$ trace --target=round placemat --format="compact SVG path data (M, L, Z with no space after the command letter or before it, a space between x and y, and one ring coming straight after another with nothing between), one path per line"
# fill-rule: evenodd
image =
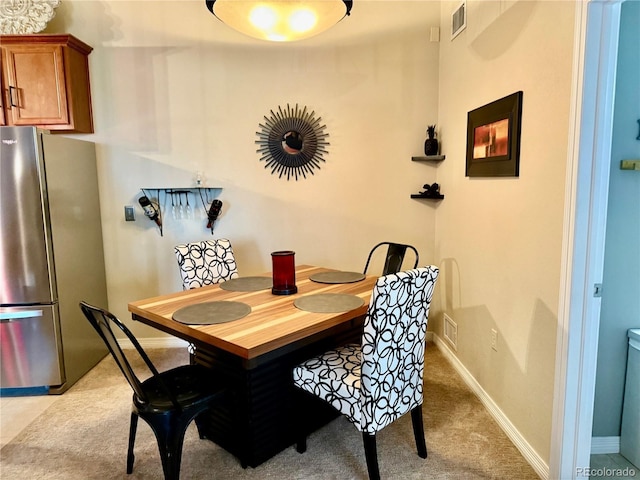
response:
M315 294L303 296L298 298L294 301L294 305L299 309L315 313L335 313L344 312L358 308L364 304L364 300L357 296L348 294L323 293L325 294Z
M265 277L255 276L253 277L240 277L223 282L219 284L221 289L229 291L242 291L246 292L253 291L257 291L272 288L272 277Z
M331 271L327 272L322 272L313 274L309 277L312 281L320 283L334 284L343 283L354 283L365 279L365 275L361 273L357 272L341 271Z
M175 321L186 324L197 325L219 324L243 318L251 312L251 307L245 303L232 301L216 301L212 302L206 302L187 306L175 311L172 317Z

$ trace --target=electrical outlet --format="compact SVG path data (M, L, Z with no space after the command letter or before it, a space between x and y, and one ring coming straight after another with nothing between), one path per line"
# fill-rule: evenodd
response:
M493 329L491 329L491 348L495 351L497 351L497 343L498 337L497 330Z
M125 217L125 221L135 221L134 207L132 206L125 206L124 209Z

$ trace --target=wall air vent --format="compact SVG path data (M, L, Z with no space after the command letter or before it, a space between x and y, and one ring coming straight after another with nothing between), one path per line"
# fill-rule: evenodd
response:
M456 352L457 350L457 324L445 312L444 317L444 337L445 339Z
M451 40L452 40L462 32L466 27L466 18L467 14L466 5L466 0L463 0L453 12L451 16L451 25L452 29Z

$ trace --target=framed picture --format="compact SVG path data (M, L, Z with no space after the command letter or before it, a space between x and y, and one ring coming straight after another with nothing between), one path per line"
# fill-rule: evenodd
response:
M521 127L521 119L523 92L520 91L468 112L467 135L466 172L467 177L486 177L519 176L519 162Z

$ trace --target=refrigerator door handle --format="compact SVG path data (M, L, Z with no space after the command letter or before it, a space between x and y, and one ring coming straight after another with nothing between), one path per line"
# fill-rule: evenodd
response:
M24 310L26 311L14 312L0 312L0 322L4 323L9 322L13 320L17 320L26 318L39 317L43 316L43 310Z

